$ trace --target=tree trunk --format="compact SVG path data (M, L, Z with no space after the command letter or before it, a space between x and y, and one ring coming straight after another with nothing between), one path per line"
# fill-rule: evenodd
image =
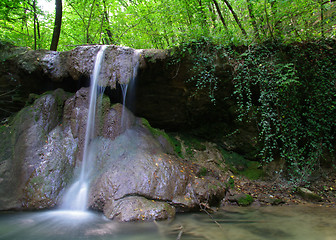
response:
M324 27L324 13L323 0L322 0L320 5L320 9L321 25L321 34L322 38L325 38Z
M36 26L37 24L36 6L36 0L33 0L33 5L32 3L33 8L34 22L34 50L38 49L37 48L37 30L36 28L38 27Z
M223 16L220 10L220 8L217 1L215 0L213 0L214 5L215 5L218 16L219 16L222 23L225 29L228 30L227 25Z
M256 39L260 40L259 32L257 26L254 14L253 15L252 3L251 5L251 0L246 0L247 4L248 12L249 10L249 15L251 19L251 21L254 31Z
M236 22L241 30L243 34L244 35L246 36L247 34L245 30L241 24L238 18L238 17L232 7L228 1L229 0L223 0L231 12Z
M89 17L87 26L86 30L86 34L87 40L86 40L89 45L91 42L89 31L90 26L92 18L93 11L95 4L95 0L93 0L91 8Z
M105 28L106 33L108 37L107 40L106 38L108 44L112 44L114 42L113 39L112 33L109 26L109 18L106 6L106 2L107 1L103 0L104 8L104 15L107 26Z
M272 39L274 40L274 38L273 31L269 22L269 18L267 10L267 0L265 0L264 4L264 8L265 14L267 25L268 28Z
M62 0L56 0L55 3L56 8L55 21L54 28L50 50L55 51L57 50L58 43L60 35L62 18Z
M203 27L206 26L206 17L205 13L203 9L202 0L198 0L199 8L201 16L202 21L201 22Z

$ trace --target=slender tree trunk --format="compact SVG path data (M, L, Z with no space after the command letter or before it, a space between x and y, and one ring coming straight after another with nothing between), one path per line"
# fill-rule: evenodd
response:
M104 0L103 0L104 8L104 13L105 21L107 25L105 28L106 33L108 37L108 44L110 44L114 42L113 39L112 33L109 26L109 18L106 5L106 1Z
M218 2L215 0L213 0L213 2L216 8L217 13L225 29L228 30L228 28L224 18L220 10L220 8Z
M216 14L214 9L211 3L209 1L208 6L209 10L211 17L210 15L213 25L214 30L216 27Z
M188 4L188 0L184 0L186 5L186 9L188 17L188 22L190 26L192 23L190 14L189 10L189 6L187 6Z
M206 26L206 16L203 10L202 0L198 0L199 5L200 9L201 16L202 22L201 20L202 26Z
M246 36L247 34L240 21L239 20L237 15L228 1L229 0L223 0L231 12L236 22L241 30L242 33L244 33L242 34Z
M260 40L259 32L257 26L254 14L253 15L252 3L251 5L251 0L246 0L247 4L248 12L249 10L249 15L251 19L252 27L253 25L254 32L256 39Z
M325 38L324 27L324 13L323 0L322 0L320 4L320 9L321 25L321 34L322 38Z
M34 19L33 17L34 21L34 50L38 49L37 48L37 28L36 24L37 26L37 22L36 19L37 21L36 8L36 0L33 0L33 4L32 5L33 9L34 13L33 11Z
M93 11L95 3L95 0L93 0L90 12L90 16L89 17L87 26L86 30L86 34L87 40L86 40L89 45L91 42L89 32L89 30L91 22Z
M62 19L62 0L56 0L55 3L56 10L55 19L54 29L53 33L52 40L50 48L50 50L55 51L57 50L58 43L60 35Z
M274 39L273 31L271 27L269 22L269 18L267 10L267 0L265 0L264 3L264 8L265 14L267 25L268 28L272 39Z

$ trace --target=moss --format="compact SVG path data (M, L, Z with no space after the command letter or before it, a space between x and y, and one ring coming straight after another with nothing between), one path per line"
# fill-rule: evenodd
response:
M208 171L205 167L203 167L199 170L198 175L199 177L203 177L207 175Z
M252 161L248 161L247 165L247 169L246 169L240 173L240 174L245 176L251 180L255 180L260 179L264 176L264 171L258 167L260 167L260 166L259 162Z
M152 134L155 137L163 136L173 147L174 149L174 151L179 157L184 158L183 154L182 153L182 149L181 144L175 137L168 134L162 130L157 129L152 127L149 123L145 118L142 118L142 123Z
M245 194L245 195L239 198L238 197L237 203L241 206L248 206L252 204L254 200L252 196L248 194Z
M226 188L233 189L235 188L235 185L234 180L231 176L228 181L225 185L226 185Z
M197 138L190 135L180 135L182 141L183 139L184 144L189 148L195 149L196 150L202 151L206 150L206 146Z
M225 162L229 167L229 168L234 174L241 175L245 176L251 180L255 180L260 179L264 176L264 172L260 167L260 163L255 161L251 161L246 159L242 156L237 153L233 152L229 152L221 148L218 148L221 152L223 159Z

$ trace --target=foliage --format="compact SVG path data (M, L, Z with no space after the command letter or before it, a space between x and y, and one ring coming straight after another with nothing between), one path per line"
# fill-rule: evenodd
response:
M232 44L237 45L281 39L287 42L311 40L315 39L335 37L335 20L336 14L334 1L298 0L291 1L287 0L239 0L235 1L213 0L164 0L158 1L132 0L63 0L63 14L61 35L59 45L59 50L68 50L78 45L89 44L115 44L138 48L167 48L196 40L203 37L224 45ZM46 48L50 46L52 31L54 27L54 13L42 12L38 4L41 0L2 0L0 4L0 28L2 32L1 39L11 40L16 45L34 48L34 37L37 42L37 48Z
M259 129L259 137L263 145L260 155L265 162L273 161L275 157L280 157L286 160L291 170L290 175L291 181L298 185L307 183L311 174L319 165L326 152L333 152L334 146L336 123L336 93L335 86L336 66L334 50L328 45L333 43L317 43L294 45L271 44L267 45L252 47L242 55L237 65L237 71L234 79L235 93L240 109L240 119L247 121L256 121Z
M192 41L183 43L171 49L170 53L172 57L169 64L180 64L180 61L187 58L191 63L191 68L189 69L191 77L186 81L193 87L195 87L194 95L193 93L192 98L205 91L210 100L214 105L216 102L216 97L215 96L218 89L218 85L220 80L216 74L216 70L218 66L222 62L222 58L226 58L224 48L224 46L220 44L214 44L212 39L204 37L200 37L202 38L192 40Z

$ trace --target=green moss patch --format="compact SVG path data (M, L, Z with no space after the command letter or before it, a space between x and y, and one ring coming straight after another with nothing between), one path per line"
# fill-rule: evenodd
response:
M179 157L184 158L183 154L182 153L182 147L180 141L179 141L173 136L168 134L162 130L158 129L152 127L148 121L144 118L142 118L142 123L152 134L155 137L163 136L173 147L174 149L174 151Z
M259 162L247 160L247 159L237 153L233 152L229 152L221 148L220 149L221 153L223 157L223 159L228 166L229 168L234 174L241 175L245 176L251 180L255 180L260 179L264 176L264 171L259 167L261 166Z
M252 196L248 194L245 194L245 195L238 198L237 201L238 205L243 206L248 206L252 204L254 200Z

